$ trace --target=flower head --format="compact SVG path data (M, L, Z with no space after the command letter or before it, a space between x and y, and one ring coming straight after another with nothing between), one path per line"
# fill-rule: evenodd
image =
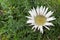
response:
M29 23L32 25L35 25L31 28L35 30L34 31L37 29L40 30L41 33L43 33L43 27L48 28L46 29L50 30L49 27L46 26L54 26L52 22L51 24L51 21L56 19L53 15L52 17L53 12L51 11L47 12L48 10L48 6L47 8L42 6L40 8L37 6L36 10L34 7L33 9L29 11L30 16L27 16L28 19L30 19L26 22Z

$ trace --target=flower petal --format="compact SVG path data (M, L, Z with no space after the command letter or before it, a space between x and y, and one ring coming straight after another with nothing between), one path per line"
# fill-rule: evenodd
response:
M51 18L47 18L47 21L51 21L57 19L54 17L49 17Z
M34 31L37 29L37 25L36 25L31 28L35 30Z
M36 10L38 15L39 15L40 12L39 7L38 5Z
M32 17L34 16L32 12L32 10L30 11L28 11Z
M36 27L34 26L31 28L34 29Z
M42 33L43 35L43 27L41 26L39 26L41 34Z
M45 7L44 5L43 12L44 14L45 8Z
M32 17L36 16L36 12L34 7L31 11L28 11Z
M46 29L51 30L46 26L43 27L48 28Z
M31 19L33 17L25 16L29 19Z
M40 15L44 14L43 13L43 6L41 6L40 9Z
M54 12L49 11L46 15L47 18L51 16L53 13Z
M47 7L44 13L45 16L48 10L48 7Z
M38 26L38 31L40 28L40 26Z
M27 23L34 23L34 21L32 20L28 20Z
M44 25L51 26L55 26L51 23L49 22L47 22L43 25L46 26Z
M33 13L35 17L36 15L36 11L34 7L33 6L32 15Z
M29 19L32 20L34 20L34 18L29 16L25 16Z

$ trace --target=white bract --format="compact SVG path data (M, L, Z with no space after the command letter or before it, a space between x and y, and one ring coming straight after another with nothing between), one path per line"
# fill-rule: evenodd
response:
M54 26L52 22L51 24L51 21L56 19L53 15L52 17L53 12L51 11L47 12L48 10L48 6L47 8L42 6L40 8L37 6L36 10L34 7L33 9L29 11L30 16L27 16L28 20L27 23L30 23L31 25L35 25L31 28L35 30L34 31L37 29L40 30L41 33L43 33L43 27L48 28L46 29L50 30L49 27L46 26Z

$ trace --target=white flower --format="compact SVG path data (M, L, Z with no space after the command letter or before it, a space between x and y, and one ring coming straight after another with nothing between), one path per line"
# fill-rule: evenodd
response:
M30 20L27 21L27 23L30 23L31 25L34 25L32 28L32 29L34 29L34 32L37 29L40 30L41 33L43 33L43 27L47 28L49 30L50 30L49 27L46 26L55 26L51 23L52 20L55 20L56 18L54 18L54 16L52 16L53 13L52 11L47 12L48 11L48 7L46 8L42 6L40 8L37 6L36 10L34 7L32 10L29 11L30 14L30 16L27 16L28 19ZM51 17L52 16L52 17Z

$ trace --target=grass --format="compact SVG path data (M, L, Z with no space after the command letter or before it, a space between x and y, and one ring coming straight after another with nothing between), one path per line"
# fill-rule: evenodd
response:
M60 8L59 10L60 6L60 0L0 0L0 40L60 40ZM31 26L29 26L26 22L28 19L24 16L29 16L29 15L28 11L34 7L36 8L38 6L42 6L40 5L45 6L50 8L48 9L54 11L53 17L54 15L56 19L55 21L52 21L55 26L53 28L51 25L50 29L52 30L48 31L47 29L44 29L44 34L42 34L38 31L34 32L33 31L31 28L33 27Z

